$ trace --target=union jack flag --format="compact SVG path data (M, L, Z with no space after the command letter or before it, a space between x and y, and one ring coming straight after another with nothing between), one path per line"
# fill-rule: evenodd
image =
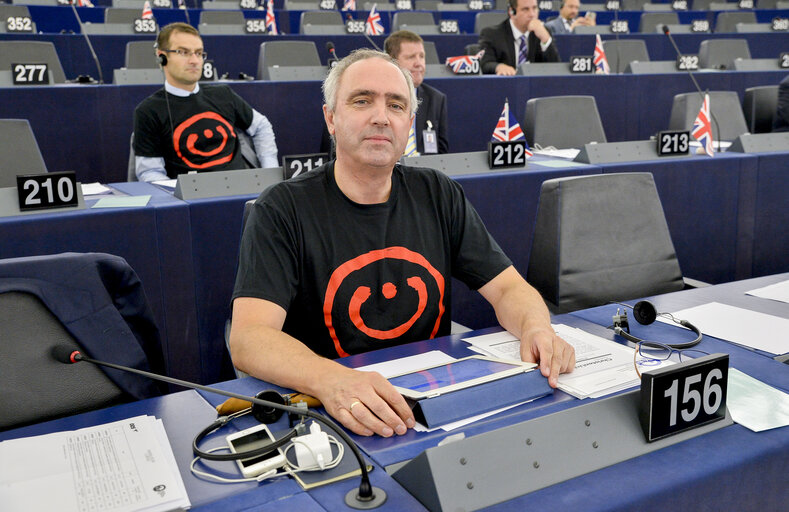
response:
M446 58L446 65L450 67L455 74L477 73L479 69L479 59L484 55L484 49L474 55L466 55ZM478 62L476 66L474 66L474 61ZM477 71L474 71L475 67Z
M356 9L356 1L354 0L345 0L343 6L341 10L343 11L347 11L351 10L355 11Z
M509 108L508 100L505 100L503 110L492 135L491 141L504 141L525 140L525 136L521 128L517 122L514 115ZM526 143L525 154L528 158L534 155Z
M376 10L377 4L373 4L365 24L365 31L367 35L378 35L383 34L384 30L383 26L381 23L381 18L380 14Z
M278 35L277 25L274 10L273 0L268 0L267 3L265 22L267 33L273 35Z
M92 0L76 0L74 3L79 7L94 7L94 4L90 1Z
M178 0L177 3L179 9L186 9L185 0Z
M146 0L143 7L142 12L141 18L144 19L153 19L153 14L151 6L149 1L147 0Z
M714 153L714 144L710 118L710 104L709 95L705 94L701 108L693 124L692 135L703 147L707 155L712 157Z
M593 63L596 69L595 73L600 74L606 74L606 75L610 73L610 69L603 47L601 38L598 33L596 36L596 43L594 48L593 59Z

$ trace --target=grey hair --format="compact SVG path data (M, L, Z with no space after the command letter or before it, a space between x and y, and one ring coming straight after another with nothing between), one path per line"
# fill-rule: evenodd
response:
M330 111L334 112L336 105L336 97L342 75L349 66L356 62L372 58L380 58L395 65L403 75L406 81L410 93L409 97L412 115L415 115L418 105L418 101L410 72L402 68L395 59L385 53L375 50L365 48L352 51L349 55L339 61L331 70L322 85L322 89L325 103Z

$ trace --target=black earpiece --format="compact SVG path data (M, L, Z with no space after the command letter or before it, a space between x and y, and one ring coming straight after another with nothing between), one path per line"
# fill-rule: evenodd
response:
M284 411L271 407L267 407L253 403L252 408L252 414L259 422L266 424L274 423L282 417ZM256 398L282 405L289 405L284 397L276 391L272 390L266 390L259 392L256 396Z
M633 310L633 316L638 323L642 325L649 325L655 322L658 315L666 316L676 323L690 330L696 334L696 338L690 342L680 343L665 343L663 344L675 349L684 349L692 347L698 344L702 338L702 334L700 330L689 322L684 320L678 320L668 313L658 313L654 305L650 301L638 301L633 307L627 304L617 303ZM626 310L618 310L613 317L613 329L616 334L634 343L641 343L646 341L630 333L628 318Z
M162 53L158 53L157 56L158 63L163 67L167 65L167 58L166 54Z

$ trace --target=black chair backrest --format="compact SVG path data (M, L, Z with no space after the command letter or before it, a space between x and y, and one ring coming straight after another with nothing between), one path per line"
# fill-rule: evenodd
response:
M777 85L762 86L747 88L744 93L743 104L743 112L749 133L767 133L772 132L773 120L777 110L779 89Z
M66 79L63 68L53 43L45 41L0 41L0 70L10 70L13 63L25 62L36 63L46 63L52 73L52 78L55 83L65 83Z
M619 301L683 289L682 275L657 191L651 173L615 173L547 180L542 185L528 269L527 279L541 294L555 312L565 312L604 304L610 301Z
M711 123L714 141L731 141L748 130L738 95L733 91L712 91L708 93L710 97ZM698 92L690 92L676 95L673 101L669 125L669 130L691 130L701 107L702 99Z
M528 143L532 146L537 145L544 147L552 146L561 149L582 147L585 143L596 142L607 142L601 119L593 96L552 96L554 97L533 98L527 101L523 128L526 133Z

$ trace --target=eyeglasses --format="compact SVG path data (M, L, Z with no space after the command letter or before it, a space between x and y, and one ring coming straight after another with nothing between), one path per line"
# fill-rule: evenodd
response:
M645 342L636 343L636 349L634 352L634 368L639 378L641 378L641 373L640 368L648 369L651 367L656 367L660 365L665 361L670 359L673 353L677 353L679 363L685 361L708 355L710 353L695 349L689 349L679 350L658 342Z
M193 50L182 49L174 49L161 50L167 53L174 53L181 57L188 58L194 55L204 61L207 57L207 52L200 50Z

